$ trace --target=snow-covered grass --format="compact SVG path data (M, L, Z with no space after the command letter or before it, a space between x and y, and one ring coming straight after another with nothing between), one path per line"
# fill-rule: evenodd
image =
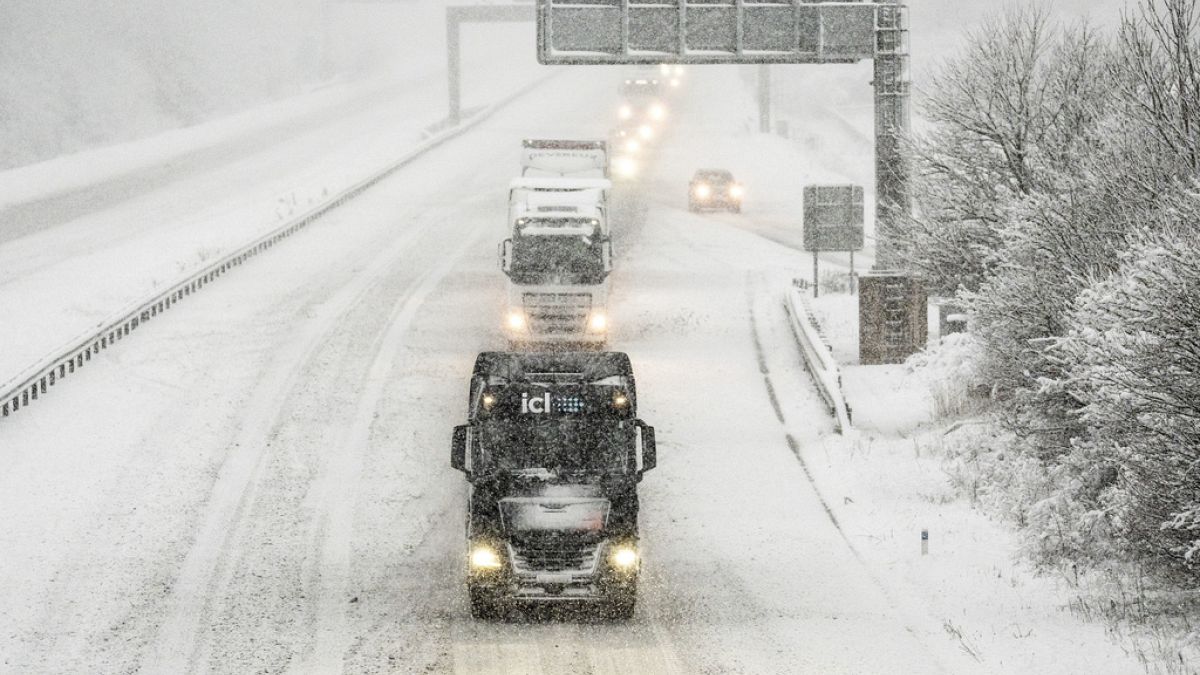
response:
M826 294L810 302L843 369L843 383L858 435L848 439L830 438L811 457L817 479L843 523L862 536L861 551L900 579L903 591L944 619L946 632L959 638L965 651L985 661L1004 663L1006 672L1036 672L1033 666L1052 656L1041 651L1055 643L1068 672L1128 672L1129 663L1137 662L1146 673L1178 675L1200 672L1200 597L1154 590L1139 570L1119 564L1088 573L1073 567L1037 567L1020 553L1033 547L1018 526L1023 507L1016 489L1031 489L1040 473L1022 465L1027 460L1007 451L1012 440L987 416L983 403L987 393L970 390L973 341L968 334L947 335L937 346L897 366L857 366L857 298L843 294ZM919 554L921 530L929 531L929 555ZM1099 633L1108 637L1113 649L1095 650ZM1006 490L994 477L1005 472L1012 490ZM988 602L961 603L961 597L988 597Z
M418 60L394 74L404 86L381 83L339 86L273 103L238 115L112 147L99 148L0 173L0 314L0 383L112 316L217 256L251 240L394 161L421 142L424 129L445 116L445 85L439 67ZM464 56L464 107L494 102L547 72L535 62L533 46L515 51L488 40L467 44ZM533 38L532 26L516 25L499 29L515 39Z

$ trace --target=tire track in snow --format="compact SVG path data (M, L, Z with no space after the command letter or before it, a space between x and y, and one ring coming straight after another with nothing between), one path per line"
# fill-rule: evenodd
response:
M354 420L328 454L328 460L314 487L324 523L324 538L318 556L319 573L314 640L311 649L289 669L297 673L341 673L344 669L344 658L354 639L347 628L346 612L351 571L351 548L355 495L348 487L355 484L362 468L362 454L370 440L372 424L389 375L398 357L405 334L422 304L479 239L481 232L478 228L472 236L464 237L456 249L444 256L438 266L422 275L389 317L388 330L373 344L374 357L369 368L364 390L359 396Z
M864 572L886 601L891 612L900 621L904 630L930 654L931 664L944 673L969 673L983 670L979 662L952 658L952 667L939 657L946 653L937 649L926 640L917 626L922 623L920 614L912 610L898 600L896 594L884 580L871 566L845 531L828 500L822 492L802 452L801 447L786 418L777 406L776 411L784 433L785 442L797 460L812 492L822 507L828 519ZM763 289L764 281L762 275L751 272L747 276L746 285L750 324L757 359L763 371L763 378L774 405L778 405L775 401L774 388L762 338L763 333L756 308L756 298L769 298L773 294Z
M237 546L247 527L245 516L252 504L270 449L271 439L281 423L288 393L295 388L304 368L326 338L338 328L342 318L356 307L364 296L384 280L422 230L414 227L397 239L360 274L319 307L287 347L277 352L249 398L250 405L243 417L249 422L242 427L216 478L195 539L172 586L167 614L149 648L140 673L195 673L207 650L200 637L233 575L238 552Z

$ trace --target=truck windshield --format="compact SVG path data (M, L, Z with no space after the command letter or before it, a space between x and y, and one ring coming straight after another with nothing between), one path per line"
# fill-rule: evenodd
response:
M601 245L587 237L546 235L518 237L514 238L510 276L514 283L526 285L578 284L593 285L603 283L604 275Z
M625 473L635 441L634 427L609 420L582 419L577 417L545 417L534 419L524 417L515 419L492 419L481 424L479 440L488 464L497 471L535 471L539 469L554 473L577 473L592 474Z

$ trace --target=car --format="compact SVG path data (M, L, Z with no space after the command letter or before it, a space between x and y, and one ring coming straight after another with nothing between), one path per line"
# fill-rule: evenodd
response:
M703 210L726 210L740 214L744 192L743 186L735 180L729 170L719 169L698 169L689 183L688 199L689 211L696 212Z

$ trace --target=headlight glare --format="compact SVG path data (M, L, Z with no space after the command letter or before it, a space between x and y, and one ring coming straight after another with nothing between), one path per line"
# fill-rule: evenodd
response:
M611 559L614 565L623 569L630 569L637 565L638 561L638 556L637 552L632 546L624 545L616 548L611 555Z
M502 563L498 554L490 547L486 545L477 545L473 550L470 557L471 567L477 569L495 569L500 567Z
M605 314L597 312L590 317L589 322L589 327L592 331L597 332L604 331L607 327L607 319Z
M523 314L517 311L513 311L508 314L507 320L507 324L510 329L517 330L523 329L526 324L526 320Z

